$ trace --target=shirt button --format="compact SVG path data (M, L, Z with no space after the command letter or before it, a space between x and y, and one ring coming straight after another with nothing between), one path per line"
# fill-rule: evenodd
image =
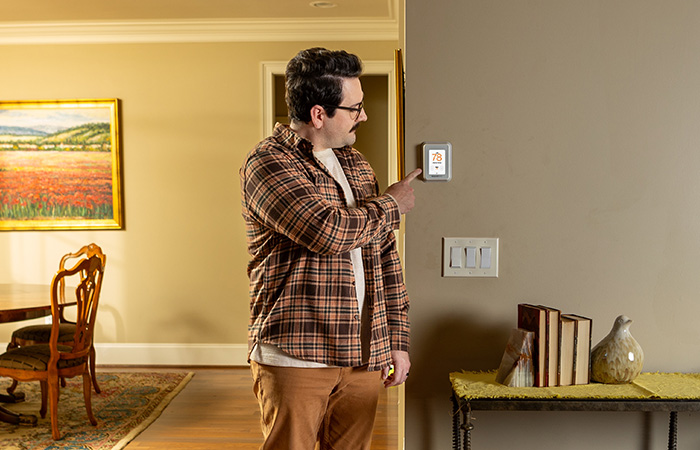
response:
M353 316L355 320L359 320L359 316L356 314Z

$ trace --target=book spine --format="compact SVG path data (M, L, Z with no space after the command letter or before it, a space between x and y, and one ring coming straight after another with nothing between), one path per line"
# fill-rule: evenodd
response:
M562 347L562 329L561 316L559 313L558 318L558 328L559 328L558 332L557 353L557 380L556 384L561 386L562 376L562 371L561 373L562 365L562 351L561 353Z
M578 362L579 336L579 320L574 320L574 333L573 356L573 384L577 384L577 376L579 368L577 362Z
M556 386L558 383L558 374L559 368L558 353L559 336L561 331L560 318L560 310L542 305L537 306L544 310L546 319L545 348L545 375L544 386Z
M551 356L550 355L550 342L551 334L550 315L548 311L545 311L546 322L545 331L545 352L544 365L545 369L544 378L544 386L550 386L550 369L549 365Z
M592 362L590 356L592 341L592 320L587 318L588 334L588 340L587 344L588 358L587 372L586 383L590 382L591 376L592 366Z
M592 362L590 357L592 338L592 319L587 317L575 314L568 314L567 316L574 319L575 323L575 329L574 333L575 343L574 370L574 376L575 384L586 384L590 382L591 372L591 366ZM583 337L586 342L581 342Z
M540 331L544 319L544 315L542 309L534 305L522 303L518 305L518 328L521 328L533 332L534 337L532 357L533 357L534 380L534 385L539 387L544 386L544 376L545 372L544 365L544 348L543 343L545 338Z

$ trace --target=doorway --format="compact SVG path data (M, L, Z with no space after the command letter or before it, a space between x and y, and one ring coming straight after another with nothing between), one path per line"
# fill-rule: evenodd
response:
M368 159L376 174L382 192L391 184L398 181L396 142L396 100L393 62L364 62L365 71L361 78L362 86L365 96L365 110L370 120L362 124L357 134L357 140L354 146ZM262 138L271 135L275 122L288 123L286 104L284 98L284 74L285 63L263 63L264 80L263 99L263 123Z

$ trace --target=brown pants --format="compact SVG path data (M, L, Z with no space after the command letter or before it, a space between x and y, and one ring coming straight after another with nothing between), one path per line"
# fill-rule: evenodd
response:
M254 391L260 405L262 430L265 440L260 450L313 450L318 440L321 450L369 450L381 382L381 371L368 372L365 368L298 368L267 366L251 361L251 368L254 384Z

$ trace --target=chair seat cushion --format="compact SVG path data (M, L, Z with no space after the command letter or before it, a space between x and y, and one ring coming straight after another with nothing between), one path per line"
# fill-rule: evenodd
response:
M39 344L13 349L8 351L0 355L0 367L14 369L40 371L46 371L50 355L50 346L47 344ZM77 366L85 362L87 357L68 360L59 360L57 364L58 369L63 369ZM58 350L68 352L72 348L68 346L59 345Z
M12 338L13 340L17 338L27 341L33 341L39 343L48 342L51 334L52 324L45 324L43 325L38 325L28 326L15 330L12 334ZM58 342L65 342L72 341L75 333L75 325L69 323L59 324L59 335Z

